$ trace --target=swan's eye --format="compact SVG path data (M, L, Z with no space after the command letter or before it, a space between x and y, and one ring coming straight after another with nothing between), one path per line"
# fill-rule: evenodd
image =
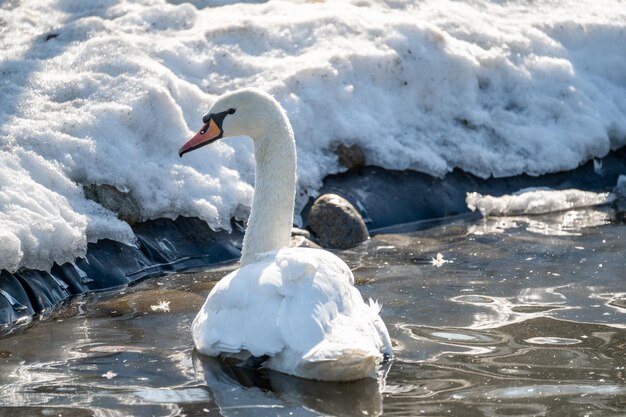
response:
M231 108L227 111L229 115L230 114L233 114L237 111L235 110L237 109Z

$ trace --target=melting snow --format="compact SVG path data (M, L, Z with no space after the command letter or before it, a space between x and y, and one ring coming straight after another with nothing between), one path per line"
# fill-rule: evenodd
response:
M107 184L133 197L142 218L198 216L215 228L226 228L237 207L251 202L254 163L251 144L242 138L223 141L179 160L176 150L199 127L201 116L219 94L238 87L257 86L274 94L287 110L297 134L299 189L315 194L324 176L340 170L334 150L338 143L361 145L368 163L394 169L414 169L440 176L457 167L483 177L546 173L574 168L587 159L603 156L626 143L626 9L619 0L526 3L520 0L503 2L427 0L296 2L276 0L208 6L209 2L107 0L103 2L33 0L26 2L5 2L0 5L0 266L13 272L21 267L44 269L85 254L87 243L108 238L132 244L135 240L130 227L105 208L85 198L83 185Z
M515 194L499 196L482 195L476 192L468 193L466 197L468 208L473 211L478 209L483 216L509 216L525 214L542 214L605 204L615 201L615 196L611 193L598 193L578 190L574 189L562 190L536 189L524 189Z

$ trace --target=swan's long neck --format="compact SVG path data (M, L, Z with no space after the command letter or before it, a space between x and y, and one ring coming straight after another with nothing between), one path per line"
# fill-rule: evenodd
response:
M292 129L284 112L280 111L272 121L265 137L260 140L255 140L255 157L256 163L255 188L251 211L243 243L241 265L245 265L254 261L258 254L282 248L289 244L293 221L296 175L296 154L294 137Z

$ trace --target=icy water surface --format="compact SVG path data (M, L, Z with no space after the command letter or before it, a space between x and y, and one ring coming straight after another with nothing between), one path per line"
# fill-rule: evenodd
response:
M609 210L588 209L535 217L477 220L468 217L398 229L401 233L380 234L358 248L338 253L352 266L364 297L374 297L383 303L383 315L395 344L396 356L381 392L375 381L336 384L306 381L275 373L247 371L194 355L189 334L190 323L214 281L232 269L232 265L204 272L170 276L148 281L120 293L101 294L77 300L47 319L0 340L0 415L16 416L201 416L206 415L245 416L385 415L392 416L626 416L626 288L625 284L626 225Z

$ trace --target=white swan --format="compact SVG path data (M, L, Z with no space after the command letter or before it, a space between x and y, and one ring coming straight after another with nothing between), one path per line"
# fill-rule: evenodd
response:
M204 127L178 151L180 155L225 137L248 136L254 141L256 165L255 190L250 216L243 243L241 267L218 282L192 323L192 334L195 346L200 353L212 356L225 355L245 359L249 357L265 357L264 367L304 378L323 380L345 381L377 376L378 364L393 355L388 331L379 315L380 308L375 302L366 303L354 285L354 278L348 266L340 259L328 251L305 248L288 248L293 217L296 175L296 152L293 132L285 111L273 97L259 90L243 89L221 96L203 118Z

